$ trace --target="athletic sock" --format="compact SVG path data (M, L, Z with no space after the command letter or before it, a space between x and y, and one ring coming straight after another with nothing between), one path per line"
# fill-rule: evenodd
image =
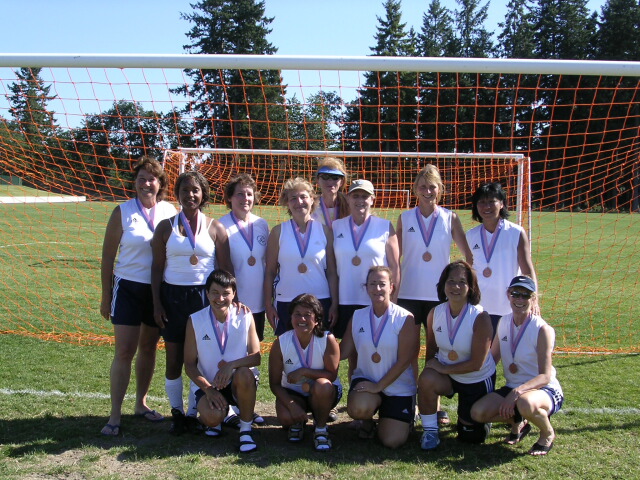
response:
M436 431L438 431L437 414L438 413L433 413L435 414L425 415L420 415L423 428L423 430Z
M171 407L179 410L184 414L183 393L183 387L182 376L172 380L165 377L165 390L169 400Z
M244 432L251 431L252 427L252 421L246 422L240 419L239 426L239 428L240 432Z
M321 427L317 427L316 425L315 429L315 433L327 433L327 426Z
M195 397L195 392L198 388L193 381L190 381L190 385L188 399L188 403L187 401L188 406L186 416L197 417L197 405Z

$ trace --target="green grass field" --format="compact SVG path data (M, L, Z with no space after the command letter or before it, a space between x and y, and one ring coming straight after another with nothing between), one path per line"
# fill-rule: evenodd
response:
M81 346L109 339L112 327L98 315L100 250L106 221L115 203L85 203L81 204L0 205L0 332L21 333L0 335L0 478L195 478L199 477L324 478L640 478L640 357L636 354L606 355L556 355L555 362L567 398L564 410L553 419L559 437L549 457L537 460L524 454L536 438L533 434L515 448L500 444L507 431L496 425L486 446L458 445L450 428L443 431L444 444L435 452L427 454L418 449L420 427L400 451L388 451L375 442L358 440L344 411L331 430L335 448L328 456L313 453L309 437L300 445L288 445L273 416L273 397L265 384L259 386L258 411L265 414L269 425L259 428L259 453L245 458L235 453L235 431L218 440L195 436L173 438L166 433L169 423L151 424L131 416L123 418L123 437L111 439L98 435L108 415L108 373L113 351L112 346ZM549 213L534 213L532 225L533 257L540 283L542 314L556 328L558 345L561 349L638 352L640 331L634 324L640 313L636 300L640 291L637 274L640 269L640 227L634 215ZM168 415L163 382L164 359L161 352L152 388L150 406ZM279 209L259 206L258 212L273 224L285 218ZM62 337L62 343L24 336L45 334ZM469 212L459 212L467 229L472 225ZM383 211L378 214L395 220L399 211ZM216 205L208 210L216 218L225 210ZM125 412L132 413L133 404L130 398L125 403ZM265 382L267 358L265 354L261 369ZM454 420L454 404L444 401Z

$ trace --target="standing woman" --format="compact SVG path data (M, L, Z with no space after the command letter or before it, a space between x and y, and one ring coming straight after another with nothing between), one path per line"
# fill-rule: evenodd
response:
M328 451L332 447L327 428L331 409L337 405L342 395L342 386L337 375L340 357L339 346L334 336L322 329L323 306L313 295L301 294L294 299L290 305L293 329L284 333L273 343L269 358L269 375L270 387L276 398L276 411L279 422L288 429L288 441L296 443L303 439L304 427L307 421L307 412L312 412L315 426L314 437L314 450L319 451Z
M437 284L439 300L445 302L432 309L428 316L426 364L418 380L418 402L423 428L420 448L431 451L440 444L436 412L439 396L444 395L450 397L458 393L458 440L471 443L483 443L488 433L490 426L473 421L470 413L473 403L494 389L496 372L494 359L489 353L492 337L491 318L479 305L480 293L475 274L470 265L460 260L448 265L443 271Z
M482 296L483 308L490 314L494 333L500 317L511 312L509 302L504 294L512 278L521 274L530 276L537 285L536 276L531 256L529 240L523 228L507 220L509 215L506 194L499 183L488 183L480 186L472 195L472 218L482 224L468 231L466 235L468 243L473 253L473 266L478 276L478 282Z
M348 201L351 215L333 222L333 232L339 283L339 296L340 302L338 322L333 331L337 338L343 338L348 323L354 311L370 304L369 296L363 287L370 267L375 266L388 266L391 272L391 281L398 286L400 277L398 240L391 221L372 215L371 210L374 200L374 188L371 182L364 180L354 180L349 188ZM392 301L398 297L395 289L392 293Z
M153 253L153 262L151 276L155 320L157 325L163 328L166 352L166 391L170 402L173 421L170 433L182 434L186 426L184 415L182 373L184 358L184 344L187 321L190 315L206 307L209 303L206 294L205 280L216 267L233 273L227 235L224 227L221 223L204 215L201 211L210 198L210 189L206 179L200 172L190 171L181 174L176 181L174 192L182 209L178 215L163 221L157 227L152 241ZM189 406L195 408L194 398L190 395Z
M366 286L371 306L355 311L349 323L340 347L342 359L346 358L355 359L356 368L353 372L347 406L348 413L353 419L362 421L359 433L360 438L371 438L374 434L373 414L379 412L378 437L382 444L390 448L398 448L406 442L413 423L415 411L416 377L413 366L417 360L420 341L419 337L420 329L410 312L391 302L391 298L394 287L391 270L384 266L370 267L366 280Z
M322 159L318 162L317 181L321 194L318 202L318 206L312 214L312 218L331 228L334 220L345 217L349 215L349 209L346 195L341 191L345 184L346 178L346 171L343 162L339 159L335 157L327 157Z
M529 432L533 423L540 431L539 438L529 451L529 455L540 456L547 455L554 443L555 433L549 418L561 408L564 400L562 388L556 377L556 371L552 364L552 354L555 342L555 330L538 315L534 313L533 308L536 303L536 285L530 277L518 276L513 278L507 291L512 313L502 317L498 326L497 335L492 346L492 353L497 362L501 358L506 386L484 397L474 404L471 414L474 420L481 422L505 422L511 425L511 432L504 442L510 445L518 444Z
M105 435L118 435L120 431L122 403L130 380L132 360L137 350L136 367L136 397L135 414L151 421L161 421L164 417L147 406L146 399L155 367L156 351L160 331L153 318L153 302L151 290L151 274L152 254L150 245L154 230L160 221L176 214L175 208L164 200L167 188L167 178L159 161L143 155L133 167L136 197L116 207L113 211L106 228L103 246L101 271L102 291L100 311L105 320L110 318L114 326L115 353L110 372L111 413L108 421L101 433Z
M252 213L252 208L261 197L254 180L249 174L241 174L231 179L225 188L225 204L230 208L230 212L219 220L225 228L228 237L231 254L231 259L237 280L238 300L248 307L253 315L259 340L263 341L265 319L264 278L266 259L266 249L269 232L268 222Z
M266 268L264 286L267 318L278 337L292 328L288 304L299 294L308 293L317 297L323 306L325 318L328 318L327 326L332 326L337 316L337 302L338 286L333 245L333 235L328 227L312 220L311 216L315 206L315 193L312 186L307 180L297 177L286 181L281 192L279 202L281 206L286 206L291 219L274 227L269 236L266 255Z

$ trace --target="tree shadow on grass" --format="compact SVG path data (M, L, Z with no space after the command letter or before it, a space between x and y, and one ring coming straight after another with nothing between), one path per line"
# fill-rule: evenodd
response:
M34 454L59 455L72 450L87 450L88 454L95 448L106 451L115 450L117 460L134 463L151 460L192 455L209 457L226 458L232 463L262 467L273 466L285 468L289 464L303 460L322 463L327 466L380 464L386 462L434 463L455 471L479 471L509 462L522 455L500 444L501 431L491 437L487 445L474 445L462 444L456 440L453 425L441 431L441 444L435 451L425 452L419 446L421 428L414 430L404 446L396 450L385 448L376 440L360 440L356 430L349 428L349 420L343 417L329 428L334 448L328 454L313 451L313 428L309 423L305 430L305 437L299 445L287 442L285 431L273 416L265 416L266 425L254 428L258 451L248 455L238 455L238 430L225 428L221 437L213 438L200 434L185 434L176 438L168 434L169 421L153 423L131 416L123 416L121 436L109 437L99 434L106 418L92 416L59 418L52 417L0 420L0 442L3 446L4 455L10 458L18 458Z

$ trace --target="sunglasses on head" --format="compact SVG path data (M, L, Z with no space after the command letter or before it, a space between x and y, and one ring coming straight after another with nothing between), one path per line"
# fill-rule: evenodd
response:
M340 175L334 174L320 173L318 177L324 180L341 180L343 177Z
M512 291L509 293L512 298L519 299L519 298L526 299L530 299L532 295L531 293Z

